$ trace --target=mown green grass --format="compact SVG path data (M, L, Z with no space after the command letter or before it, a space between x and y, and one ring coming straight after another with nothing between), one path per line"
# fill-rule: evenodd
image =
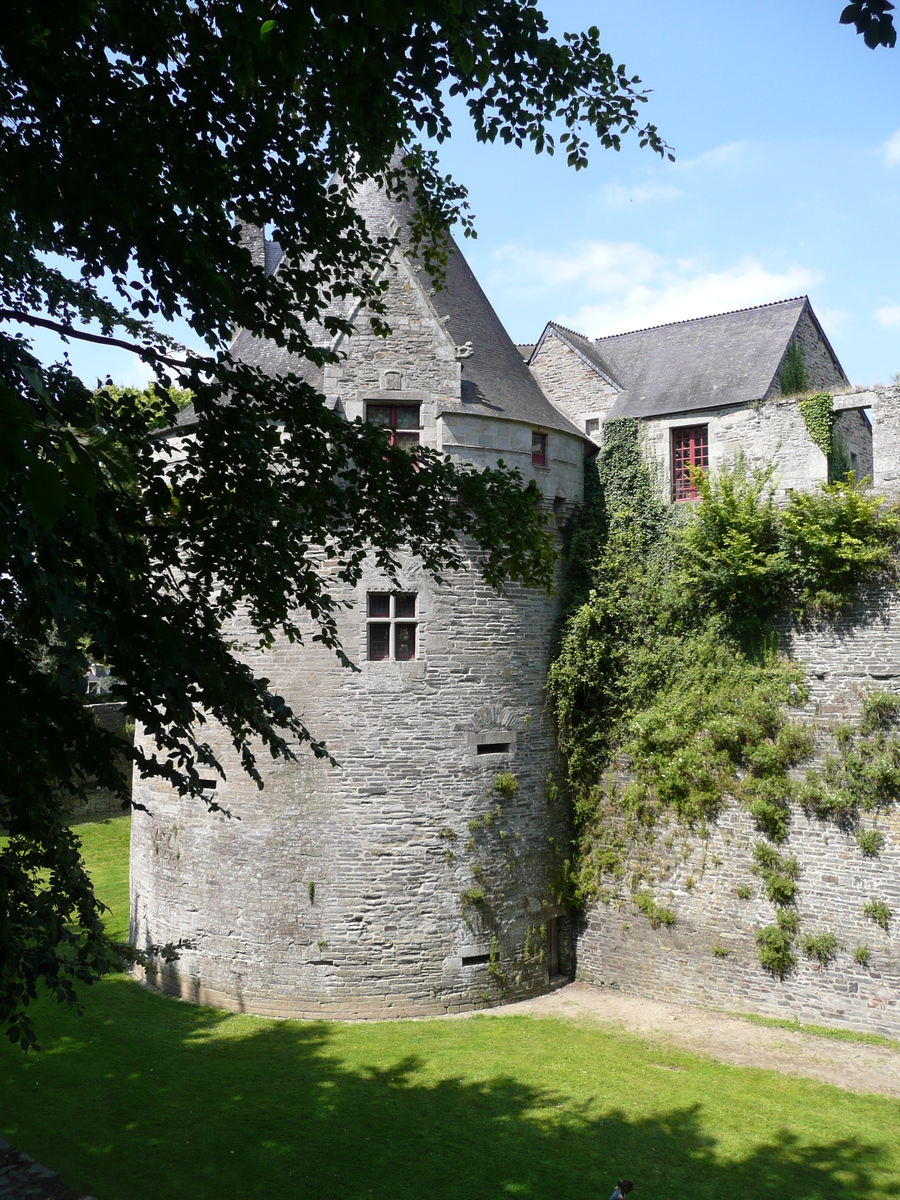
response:
M635 1200L747 1198L822 1200L850 1195L865 1200L900 1195L900 1104L758 1070L731 1068L697 1056L665 1049L592 1023L519 1017L368 1024L277 1022L199 1008L160 997L119 976L91 989L80 1020L47 1002L36 1007L43 1053L26 1057L11 1045L0 1046L0 1124L5 1137L101 1200L240 1200L257 1197L320 1200L474 1200L481 1197L533 1197L538 1200L604 1200L621 1173L636 1179ZM123 859L127 844L127 820L79 829L101 896L112 907L111 928L122 931L127 903Z
M782 1029L817 1037L848 1042L855 1042L882 1047L900 1053L900 1043L895 1039L880 1035L845 1029L821 1026L814 1024L804 1024L797 1020L782 1018L773 1018L756 1014L733 1012L729 1015L759 1026Z

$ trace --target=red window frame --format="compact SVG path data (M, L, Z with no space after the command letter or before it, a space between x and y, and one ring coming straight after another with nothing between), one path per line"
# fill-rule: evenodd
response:
M532 430L532 465L544 467L547 465L547 435L538 431Z
M389 444L405 446L416 445L420 444L420 432L421 426L420 407L419 403L387 403L380 401L367 402L366 411L367 423L376 424L386 432ZM398 426L398 412L415 413L416 428ZM387 424L373 422L371 414L378 409L389 411L389 419Z
M672 466L672 497L674 502L682 502L696 499L698 494L690 468L706 471L709 467L709 453L708 424L671 429Z

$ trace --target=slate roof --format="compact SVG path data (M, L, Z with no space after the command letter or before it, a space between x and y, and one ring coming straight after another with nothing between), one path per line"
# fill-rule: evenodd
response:
M561 430L585 440L584 433L552 404L507 333L452 237L441 290L430 294L434 282L423 272L416 275L456 347L471 343L472 355L461 360L461 399L447 398L442 409L529 423L547 429ZM231 343L232 354L273 374L295 373L323 392L323 370L304 358L292 355L272 342L251 337L245 330L239 330ZM375 184L366 184L360 189L354 204L375 236L391 236L393 227L402 245L409 240L405 235L410 211L408 203L392 201ZM279 246L266 242L266 273L276 270L283 253ZM309 330L316 345L329 346L331 338L320 325ZM353 315L354 302L348 298L330 311L349 317ZM176 424L183 426L193 422L193 410L191 405L180 414Z
M503 326L452 237L442 287L429 298L440 318L446 318L445 328L457 347L471 342L472 354L461 361L462 397L460 401L446 400L443 408L523 422L572 434L585 441L584 434L555 407L545 394ZM356 206L375 233L387 232L391 218L398 222L397 235L403 245L409 214L408 203L391 201L373 183L361 188ZM423 272L419 277L427 292L432 283Z
M803 312L807 310L838 368L842 369L805 296L765 305L601 338L591 344L599 360L623 389L610 412L609 418L658 416L722 406L746 404L763 399L769 389Z

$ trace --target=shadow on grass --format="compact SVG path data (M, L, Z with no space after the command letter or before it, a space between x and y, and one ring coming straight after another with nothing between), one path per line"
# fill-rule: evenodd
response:
M636 1179L635 1200L748 1198L754 1200L826 1200L851 1195L860 1200L899 1195L896 1154L871 1131L865 1138L798 1136L775 1094L767 1127L784 1131L725 1153L711 1113L724 1102L721 1093L710 1111L701 1096L711 1086L704 1075L663 1076L647 1070L661 1054L631 1043L605 1079L596 1066L606 1061L602 1047L595 1062L579 1057L598 1041L574 1026L512 1018L367 1027L255 1021L160 999L122 980L98 987L81 1022L43 1011L45 1052L27 1061L12 1047L0 1051L0 1090L17 1101L4 1120L14 1141L102 1200L191 1197L195 1200L301 1197L317 1200L470 1200L477 1197L522 1196L551 1200L604 1200L622 1172ZM629 1113L628 1055L643 1074L643 1095L677 1095L684 1078L684 1101ZM589 1075L577 1099L571 1087L554 1086L553 1054L563 1077ZM742 1078L740 1096L749 1097L748 1075L711 1065L728 1093L728 1080ZM784 1080L785 1098L803 1095L804 1083ZM762 1106L769 1075L758 1071ZM743 1114L734 1112L731 1129L741 1130ZM813 1114L819 1092L804 1095Z

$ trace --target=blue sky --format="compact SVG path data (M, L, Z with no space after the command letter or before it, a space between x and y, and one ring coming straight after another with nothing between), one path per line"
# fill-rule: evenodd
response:
M440 150L443 165L469 187L479 238L463 246L473 268L515 341L533 341L550 318L593 336L807 294L853 383L886 381L900 369L900 50L868 50L852 28L838 25L843 0L762 0L738 4L730 0L644 0L640 3L551 2L542 5L555 33L598 24L605 47L654 90L644 109L676 152L675 165L630 144L617 153L596 149L587 170L575 173L562 160L504 147L479 147L460 114L451 143Z
M514 341L534 341L549 318L594 336L807 294L853 383L885 382L900 369L900 50L868 50L852 28L837 23L843 0L753 0L643 0L639 3L544 0L543 8L556 34L598 24L605 47L654 90L644 110L676 152L676 163L663 162L629 138L620 154L594 149L589 169L575 173L559 158L475 142L461 107L455 109L454 137L439 150L443 167L468 186L480 236L462 247ZM127 352L103 354L74 343L69 349L75 367L91 378L111 373L121 383L141 383L149 377L146 368Z

